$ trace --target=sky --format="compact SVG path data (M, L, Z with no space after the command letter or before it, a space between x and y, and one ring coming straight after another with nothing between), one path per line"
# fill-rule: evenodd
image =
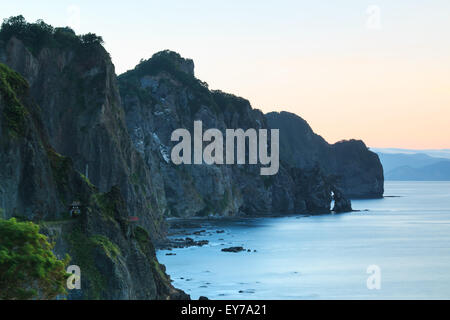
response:
M314 130L330 142L353 138L364 140L368 146L419 149L450 148L450 18L450 0L374 0L260 1L250 0L134 1L64 1L0 0L0 19L21 14L30 22L40 19L55 26L70 26L78 33L93 32L103 37L106 49L110 52L118 74L133 68L141 58L147 59L160 50L170 49L194 60L196 76L209 84L211 89L218 89L247 98L254 107L266 112L283 110L295 113L307 120Z

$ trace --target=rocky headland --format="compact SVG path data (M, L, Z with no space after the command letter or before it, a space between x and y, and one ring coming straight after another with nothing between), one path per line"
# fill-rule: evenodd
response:
M92 34L78 36L69 28L54 28L41 21L31 24L18 16L4 21L0 33L0 219L14 217L39 223L43 233L56 243L54 251L61 258L67 253L72 257L71 264L79 265L83 271L81 292L69 294L68 299L185 299L189 296L172 286L170 278L156 258L154 245L166 241L168 218L231 217L248 217L290 214L316 214L351 211L351 197L380 197L383 193L383 174L378 158L360 141L349 141L330 145L314 133L304 120L292 114L265 114L251 106L248 100L223 92L209 89L208 85L195 77L193 61L171 51L162 51L143 61L133 69L117 77L109 55L102 45L102 39ZM179 127L191 130L194 120L201 120L206 128L217 128L222 131L228 128L280 128L280 170L276 176L260 176L259 165L208 165L176 166L170 160L171 132ZM81 213L75 218L70 216L69 209L73 202L80 203ZM182 239L170 245L207 245L191 239Z

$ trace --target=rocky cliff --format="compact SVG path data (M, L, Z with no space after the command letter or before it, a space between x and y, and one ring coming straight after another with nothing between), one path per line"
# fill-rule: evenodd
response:
M31 96L41 110L42 129L49 138L49 143L55 151L71 159L75 170L83 173L102 192L107 192L114 186L118 186L127 204L128 210L139 218L144 227L150 231L152 237L159 238L164 235L163 216L165 208L164 194L158 194L158 184L154 183L148 169L135 149L129 137L125 123L113 65L108 54L99 43L77 42L76 38L67 44L56 38L54 43L34 47L13 35L0 46L0 61L20 73L29 83Z
M0 218L16 217L25 220L32 220L41 225L41 230L56 243L55 253L62 258L67 252L72 258L71 263L81 267L82 292L70 293L69 298L94 299L153 299L188 298L184 293L173 288L163 266L158 263L152 241L164 237L164 195L160 196L147 167L131 142L126 128L113 66L108 55L94 35L78 37L69 29L55 29L43 23L29 24L18 17L13 24L4 23L0 35L0 61L8 65L0 63L0 198ZM69 213L69 205L74 201L80 202L81 213L73 219ZM139 222L135 225L129 221L129 216L139 216ZM36 43L36 32L42 39Z
M223 132L227 129L269 129L277 126L272 117L252 108L247 100L224 92L211 90L194 75L194 62L170 51L159 52L117 79L109 55L103 47L101 38L92 34L78 36L69 28L54 28L42 22L28 24L20 16L4 22L0 31L1 94L0 103L0 213L2 218L15 217L40 223L42 230L56 243L55 252L60 257L69 252L73 264L80 265L82 272L82 292L69 294L71 298L130 299L155 299L188 298L184 293L172 287L162 265L156 259L153 243L165 237L165 217L263 215L309 213L329 213L333 194L336 213L351 210L347 195L382 192L382 175L378 178L378 163L362 142L348 142L329 145L312 131L303 120L292 125L281 123L281 161L278 175L260 176L260 165L174 165L170 160L170 151L174 144L170 139L173 129L185 128L192 132L194 120L202 120L203 129L216 128ZM81 210L79 217L71 218L68 206L74 201L79 201ZM137 223L130 222L131 215L140 219Z
M177 53L165 50L154 55L150 59L143 61L134 69L119 76L119 86L126 117L127 126L137 150L141 153L152 172L158 172L164 185L165 196L171 215L181 217L215 215L221 216L244 215L261 215L309 212L329 212L333 185L321 166L314 168L296 168L295 174L290 163L281 164L278 174L271 176L259 176L259 165L174 165L170 160L170 151L175 143L170 140L172 131L181 127L193 132L193 121L202 120L204 130L217 127L224 135L226 129L269 129L266 118L260 110L253 109L248 101L242 98L219 91L211 91L206 84L195 77L192 60L183 58Z
M323 169L325 174L332 177L336 186L342 191L343 195L349 198L378 198L383 196L384 186L383 168L377 154L370 151L362 141L358 140L343 141L330 145L320 136L315 134L307 122L297 115L287 112L272 112L265 115L270 128L280 128L280 158L292 167L306 169L318 165Z

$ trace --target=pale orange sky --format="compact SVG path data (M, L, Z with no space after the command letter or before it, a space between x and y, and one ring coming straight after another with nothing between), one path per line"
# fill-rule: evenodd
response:
M306 119L315 131L331 142L352 138L363 139L369 147L395 147L420 149L431 148L450 148L450 64L448 58L422 59L409 56L387 56L371 54L337 55L333 56L316 54L316 56L300 56L274 61L254 59L243 64L247 66L244 70L234 71L226 71L230 78L225 78L221 88L229 82L234 84L227 90L251 99L252 105L266 112L274 110L279 111L283 110L295 113ZM250 74L256 75L251 79Z
M385 19L380 30L369 30L365 28L323 28L320 32L313 29L297 30L294 35L285 36L292 42L286 44L288 40L273 37L272 47L226 52L235 65L222 61L197 69L200 78L213 79L211 87L224 89L248 98L254 107L260 108L265 112L286 110L297 114L307 120L315 132L320 134L330 142L353 138L362 139L371 147L391 147L420 149L435 148L450 148L450 18L450 11L433 7L425 9L404 7L410 10L404 17L400 11L394 20ZM259 41L255 41L256 48L261 45ZM312 30L314 38L307 33ZM213 72L221 76L213 76Z
M118 74L134 67L141 58L148 58L157 51L170 49L194 60L196 76L209 84L211 89L220 89L249 99L253 106L264 111L283 110L295 113L307 120L316 133L320 134L330 142L352 138L363 139L370 147L427 148L450 148L450 0L377 0L368 2L361 0L245 0L214 1L210 0L183 1L131 0L126 2L75 0L1 1L3 18L20 14L30 21L41 19L56 26L70 25L77 33L94 32L103 37L106 49L110 52ZM378 24L373 28L374 11L368 8L376 6Z

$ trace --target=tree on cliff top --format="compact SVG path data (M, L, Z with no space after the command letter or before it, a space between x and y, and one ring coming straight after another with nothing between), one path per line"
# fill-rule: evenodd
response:
M57 295L66 294L65 286L68 275L65 270L69 258L67 255L64 261L58 260L52 252L52 245L47 241L47 237L39 233L39 226L31 222L18 222L13 218L9 220L0 219L0 300L50 299L54 299Z
M22 15L19 15L4 19L0 29L0 40L7 41L13 36L14 36L23 41L28 48L34 53L39 53L40 49L46 46L54 47L63 46L71 46L76 48L103 44L103 38L92 33L84 35L76 35L74 31L69 27L55 28L41 20L38 20L34 23L28 23Z

